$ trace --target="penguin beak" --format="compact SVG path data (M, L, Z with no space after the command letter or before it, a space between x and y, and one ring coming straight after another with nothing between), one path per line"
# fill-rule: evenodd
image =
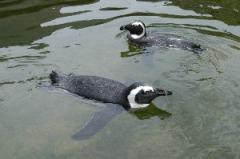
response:
M149 103L157 97L160 96L167 96L172 94L172 92L171 91L167 91L162 89L155 88L157 89L154 89L154 91L148 91L144 93L141 93L141 92L136 95L135 97L135 101L140 104L147 104Z
M121 32L123 30L125 30L125 26L121 26L120 28Z
M125 30L129 30L129 29L131 26L131 24L126 24L128 25L124 25L120 27L121 32L122 31Z
M122 31L127 29L125 27L127 26L125 25L124 25L120 27L121 32Z
M170 91L165 90L161 89L157 89L159 88L155 89L155 93L156 92L158 96L165 96L172 95L172 92Z

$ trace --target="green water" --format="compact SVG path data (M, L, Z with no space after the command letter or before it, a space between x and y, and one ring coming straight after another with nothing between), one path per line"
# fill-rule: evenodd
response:
M24 159L28 158L47 159L123 159L127 158L136 159L144 158L183 159L240 159L240 153L240 72L239 68L240 54L240 2L236 0L214 1L207 0L139 1L125 0L121 1L109 0L93 1L81 0L54 0L50 1L42 0L0 0L0 159ZM80 130L83 125L88 121L93 113L101 109L105 104L87 100L70 95L58 90L47 90L37 87L38 83L48 81L48 75L52 70L58 70L68 73L83 74L103 76L126 83L133 81L142 81L157 87L162 87L173 91L173 96L157 98L154 103L157 107L171 114L164 119L154 115L158 110L139 112L137 116L127 112L122 113L108 123L106 127L88 140L80 141L73 140L71 136ZM152 48L151 53L139 55L139 49L128 43L125 36L119 37L119 26L138 19L144 21L150 31L154 31L160 34L172 34L200 44L208 50L198 56L192 52L181 50Z

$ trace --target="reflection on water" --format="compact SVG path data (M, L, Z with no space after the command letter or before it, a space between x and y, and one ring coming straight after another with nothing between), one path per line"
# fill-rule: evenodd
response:
M33 41L48 35L57 28L45 29L41 29L40 24L44 22L55 18L61 16L59 10L62 6L82 4L87 4L97 2L94 0L83 0L79 1L75 0L63 0L45 1L37 0L33 2L29 0L18 0L9 2L8 0L3 0L5 1L1 1L0 8L0 23L1 21L0 29L1 31L0 46L16 45L20 45L31 44Z
M143 49L144 48L142 48L139 46L133 43L129 42L128 49L128 51L125 51L121 52L121 57L125 58L123 57L129 57L137 55L144 53L145 53Z
M80 2L76 0L61 0L45 1L37 0L33 2L26 0L18 0L12 1L4 0L0 2L1 6L0 7L1 8L0 17L6 17L10 16L23 14L35 12L46 8L53 7L57 7L65 5L71 5L84 4L93 3L97 1L95 0L81 0Z
M238 0L222 1L197 0L187 1L180 0L168 1L155 0L151 1L141 0L137 1L127 0L122 1L108 0L97 1L93 0L54 0L50 1L30 0L1 0L0 5L0 146L0 158L16 158L20 159L33 158L110 158L166 158L170 159L181 158L222 158L237 159L240 155L239 97L240 75L239 69L240 53L240 39L239 4ZM147 82L155 87L163 87L173 91L173 96L166 98L157 98L154 102L158 107L152 105L145 110L140 110L136 112L124 112L115 117L102 129L97 134L85 141L75 141L71 137L74 133L79 131L94 113L105 104L74 97L61 93L39 89L38 82L48 82L48 74L53 70L79 74L96 75L114 79L125 83L135 81ZM202 45L208 49L204 54L196 55L183 50L165 49L150 47L147 54L142 54L142 49L128 42L125 33L121 34L119 30L120 26L134 20L140 19L145 22L149 30L164 35L174 35Z
M126 7L105 7L107 8L101 8L100 10L105 11L109 11L120 10L124 10L128 8Z
M196 11L197 13L208 14L212 15L214 18L215 19L220 20L228 24L233 25L239 25L240 23L240 19L238 18L236 18L240 16L240 2L237 0L220 1L204 0L194 0L186 1L178 0L174 0L171 5L175 5L187 10L190 9Z
M149 119L156 116L160 118L162 120L171 116L171 113L168 112L160 109L152 103L146 108L142 109L133 111L132 114L134 114L137 118L141 120L148 119Z

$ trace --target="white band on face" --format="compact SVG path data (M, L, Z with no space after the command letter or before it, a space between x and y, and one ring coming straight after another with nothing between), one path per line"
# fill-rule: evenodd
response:
M140 39L141 38L145 35L146 31L144 24L141 22L137 22L139 21L132 23L132 25L138 26L139 25L143 28L143 32L139 35L135 34L130 34L131 38L137 40L135 39Z
M132 25L139 26L137 25L141 25L142 28L145 28L142 22L136 21L137 22L133 22Z
M131 90L127 98L128 98L128 101L131 108L142 108L146 107L151 103L147 104L140 104L135 101L135 98L138 93L142 90L145 92L148 91L154 91L153 87L149 86L139 86L135 88L136 89Z

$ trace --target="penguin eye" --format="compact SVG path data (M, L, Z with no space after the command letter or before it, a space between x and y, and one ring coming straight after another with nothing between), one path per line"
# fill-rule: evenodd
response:
M149 90L144 93L148 94L152 93L152 90Z
M142 90L138 93L140 94L144 94L145 93L144 90Z

